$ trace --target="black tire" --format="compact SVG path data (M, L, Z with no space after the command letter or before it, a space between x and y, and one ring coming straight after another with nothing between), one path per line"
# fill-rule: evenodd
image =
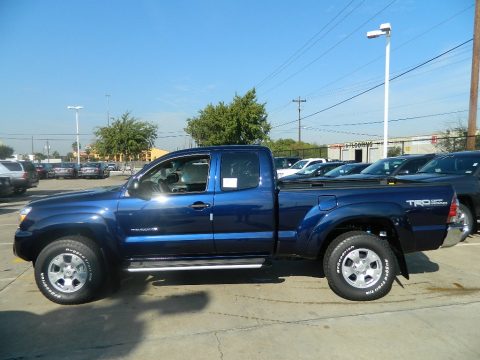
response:
M56 240L45 247L40 253L35 262L35 279L38 287L44 295L53 302L64 305L78 304L87 302L93 299L97 294L97 292L104 281L105 273L101 252L97 245L89 239L81 236L67 236Z
M463 226L463 232L462 241L463 241L470 235L474 234L476 229L475 226L474 218L470 209L466 204L460 203L459 205L460 221L462 222Z
M366 232L352 231L343 234L339 236L329 245L325 254L324 263L324 271L330 287L336 294L348 300L359 301L369 301L379 299L389 293L396 275L396 258L387 241ZM359 260L354 262L352 259Z
M14 194L20 195L25 193L27 189L25 188L15 188L14 190Z

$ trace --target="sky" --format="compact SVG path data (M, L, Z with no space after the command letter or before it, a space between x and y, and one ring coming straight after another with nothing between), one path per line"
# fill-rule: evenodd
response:
M384 87L380 86L348 101L343 101L384 82L386 37L367 39L365 32L378 29L380 24L389 22L392 26L390 76L394 77L446 52L446 54L390 82L390 120L389 130L389 137L430 135L467 120L468 115L474 10L474 0L298 0L294 2L282 0L205 0L201 1L119 0L94 1L44 0L0 0L0 142L13 147L17 153L31 153L32 145L35 152L45 152L47 139L51 150L66 154L75 140L75 113L66 106L84 106L79 113L81 147L93 142L95 128L107 125L108 117L117 118L127 111L137 118L158 125L157 147L168 150L188 147L193 143L184 131L187 119L195 117L208 104L228 103L255 87L259 103L264 103L272 129L269 135L273 139L298 137L298 107L292 100L301 97L302 141L320 144L371 140L383 137Z

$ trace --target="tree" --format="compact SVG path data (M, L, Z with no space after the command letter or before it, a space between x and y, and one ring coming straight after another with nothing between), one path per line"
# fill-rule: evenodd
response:
M14 152L14 150L12 147L5 145L0 145L0 159L4 159L8 158L12 156Z
M77 143L76 141L72 143L72 149L75 154L77 151ZM81 149L81 144L79 144L79 149Z
M53 151L53 153L51 155L52 158L59 158L61 157L58 151Z
M275 156L290 156L313 157L328 157L328 146L324 145L319 145L315 143L298 142L292 139L279 139L274 141L270 140L266 141L264 145L270 148L270 149Z
M462 151L466 149L466 143L468 133L467 128L460 120L456 126L450 127L441 133L435 145L436 148L443 152L449 152ZM480 140L478 136L476 136L475 147L478 148L480 147Z
M226 104L221 102L217 105L208 104L204 109L199 111L199 116L193 118L187 119L187 126L184 130L201 146L219 145L230 144L249 144L258 143L267 140L271 126L267 121L267 116L264 104L257 103L255 88L246 93L243 97L236 95L230 104Z
M34 159L37 160L41 161L46 159L46 156L42 153L37 152L37 153L34 154Z
M387 157L393 157L401 155L402 151L401 147L397 146L392 147L388 148L387 153Z
M67 161L71 161L74 157L73 153L72 152L68 152L65 157L65 158Z
M148 122L141 121L134 117L128 111L112 122L110 126L96 128L95 134L97 138L94 146L97 153L101 156L112 156L122 154L125 160L130 159L136 159L144 151L148 150L154 146L154 142L157 137L157 126Z

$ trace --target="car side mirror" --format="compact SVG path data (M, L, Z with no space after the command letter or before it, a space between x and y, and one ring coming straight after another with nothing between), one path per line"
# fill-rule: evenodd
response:
M143 188L141 182L137 179L132 179L127 188L129 195L133 197L137 197L144 200L150 200L151 198L152 192L147 190L144 186Z

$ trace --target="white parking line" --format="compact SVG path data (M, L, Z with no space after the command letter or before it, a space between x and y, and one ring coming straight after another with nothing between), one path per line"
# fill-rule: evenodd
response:
M0 224L0 226L18 226L18 223L12 224L14 223L10 224L9 223L5 224Z
M6 245L11 246L14 244L12 243L0 243L0 247L2 245L8 246Z
M464 243L462 244L458 244L455 246L480 246L480 243Z

